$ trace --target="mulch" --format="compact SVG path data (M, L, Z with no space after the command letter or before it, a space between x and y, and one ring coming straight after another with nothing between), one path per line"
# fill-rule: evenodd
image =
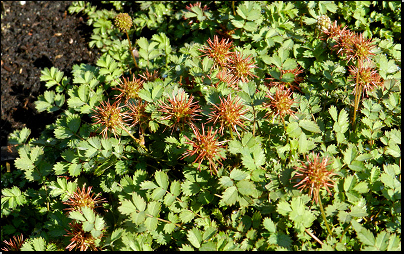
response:
M68 11L71 1L42 1L36 2L28 1L24 4L19 1L2 1L1 38L1 146L7 146L7 136L17 129L25 127L31 129L30 138L37 138L46 125L53 123L57 115L46 112L38 113L34 103L39 95L43 94L46 89L45 82L40 81L41 72L45 67L49 68L53 66L64 72L67 77L71 78L71 71L74 64L86 63L94 65L99 55L99 50L87 47L90 39L92 28L86 25L86 21L79 15L70 15Z

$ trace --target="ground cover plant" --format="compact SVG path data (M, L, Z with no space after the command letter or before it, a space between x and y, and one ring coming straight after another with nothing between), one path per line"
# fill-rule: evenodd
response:
M9 136L9 144L18 147L19 156L15 161L15 170L2 176L2 239L5 250L401 250L401 2L234 2L104 2L105 6L93 6L87 2L74 2L68 11L85 17L94 28L90 46L98 48L102 53L95 66L84 64L73 65L71 79L54 67L43 69L41 79L48 90L35 101L38 112L59 112L58 119L36 139L30 138L30 129L17 130Z

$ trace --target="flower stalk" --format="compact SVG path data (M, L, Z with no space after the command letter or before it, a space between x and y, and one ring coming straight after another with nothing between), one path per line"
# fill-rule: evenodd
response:
M328 232L331 237L332 235L332 233L328 224L325 213L323 207L322 203L321 198L320 192L318 192L318 199L321 213L325 224Z

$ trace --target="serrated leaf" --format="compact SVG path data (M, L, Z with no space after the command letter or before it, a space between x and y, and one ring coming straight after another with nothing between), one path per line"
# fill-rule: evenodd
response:
M224 191L222 195L222 199L225 203L225 204L229 205L233 205L237 201L238 195L237 187L235 186L231 186Z
M159 186L154 183L155 182L149 181L145 181L140 184L141 189L145 190L150 189L154 189L158 187Z
M85 221L84 223L83 221L82 228L85 232L89 232L94 229L94 223L87 221Z
M137 208L131 201L127 200L123 200L118 208L118 209L122 214L127 215L131 214L132 212L136 211Z
M277 232L273 234L268 238L268 243L271 244L275 244L283 247L288 248L291 246L292 240L288 235L281 233Z
M372 154L365 153L367 154L362 154L358 156L357 156L355 160L360 161L364 161L369 160L373 158Z
M294 223L295 228L302 230L311 227L311 226L313 222L316 218L313 213L309 210L307 210L303 200L302 201L302 197L293 197L291 203L291 207L292 211L289 213L289 217Z
M226 176L222 176L219 180L220 185L222 185L224 187L228 187L233 186L233 182L230 177Z
M18 169L25 170L29 170L35 168L34 164L30 159L26 158L20 158L22 157L15 159L15 165Z
M306 154L309 150L308 149L308 141L304 132L302 132L299 138L298 143L298 152L302 154Z
M355 177L356 176L350 175L346 177L344 183L344 190L345 192L349 192L352 188L353 189L356 184L357 181Z
M170 234L175 230L176 226L175 224L171 223L166 223L164 226L163 230L166 234Z
M301 128L300 128L298 123L296 122L290 122L287 127L286 132L288 133L289 137L294 138L296 138L300 136L302 132Z
M254 191L256 191L256 187L254 183L249 181L250 180L241 180L236 184L238 192L243 195L245 195L249 196L253 195Z
M146 208L146 203L142 197L136 193L132 193L132 200L134 205L136 206L137 210L142 211L144 211Z
M230 178L234 180L239 181L245 179L247 177L248 173L239 169L236 168L232 170L230 174Z
M153 202L148 203L147 208L147 213L155 217L158 217L158 215L160 212L161 207L160 203L156 201L151 201Z
M182 210L179 217L183 223L187 223L191 221L194 217L195 216L193 212L188 210Z
M245 20L233 19L231 19L231 23L237 28L243 28L245 23Z
M299 126L304 129L311 132L317 133L321 133L321 131L319 127L316 122L309 120L302 120L300 121L299 122Z
M289 204L285 201L280 201L277 206L277 211L281 214L285 216L289 214L292 210Z
M344 211L339 211L337 216L339 221L342 223L347 223L351 222L352 218L351 215Z
M147 50L149 46L148 40L144 37L139 38L137 41L137 45L138 43L139 47Z
M82 207L81 210L87 221L92 222L90 223L94 223L95 219L95 214L93 210L89 207Z
M72 163L68 168L68 173L69 171L70 176L75 177L79 175L80 175L81 171L81 169L82 165L80 164Z
M203 234L203 241L207 241L208 240L212 237L214 236L217 231L217 229L213 227L209 227L206 229L205 230Z
M289 58L283 63L282 69L285 70L291 70L297 68L297 63L295 59Z
M343 152L344 158L344 160L343 160L345 164L350 165L352 161L356 158L357 154L357 150L355 146L351 144L349 144L347 149Z
M359 231L361 232L357 232L357 236L360 241L364 244L372 246L376 245L375 244L375 238L372 232L369 230L365 228L363 228Z
M181 251L194 251L194 250L190 245L186 244L182 244L182 246L178 249Z
M86 220L83 214L79 211L72 211L70 212L68 217L75 220L84 221L82 222L86 221Z
M391 235L390 240L388 245L387 250L388 251L398 250L401 249L401 241L399 237L397 237L395 233Z
M339 112L338 122L340 129L339 133L344 133L348 130L349 124L348 113L343 109Z
M282 62L281 58L277 55L273 55L275 56L269 58L268 61L267 65L268 64L275 64L280 70L282 67Z
M136 212L132 212L130 215L132 222L138 225L143 224L146 218L146 212L144 211L142 211L138 213Z
M20 250L23 251L45 251L46 249L46 243L45 239L41 237L38 237L31 240L28 240L24 241L23 245L22 245Z
M272 218L267 217L263 220L263 224L264 228L268 230L269 232L274 233L276 232L276 227L275 223L270 219Z
M146 227L149 231L155 231L157 228L158 223L158 219L154 217L147 217L144 223Z
M303 21L306 25L310 25L315 24L317 23L317 19L313 18L304 17L303 20Z
M353 206L355 207L352 207L351 212L349 212L349 216L350 214L353 218L354 217L358 218L365 217L369 214L362 208L357 206Z
M181 191L181 184L178 180L174 180L173 182L172 180L170 187L170 191L175 197L180 195Z
M193 228L188 231L187 236L188 241L196 248L200 248L202 246L200 245L202 241L202 235L201 233L198 229L194 228Z
M123 233L123 228L118 228L116 229L112 232L110 240L112 242L110 242L111 244L115 241L121 238L121 237Z
M182 192L183 190L184 195L189 196L191 196L197 194L199 192L200 188L197 184L188 180L187 180L181 184Z
M352 189L360 193L367 193L369 190L368 185L369 184L363 181L361 182L356 185L354 185L356 186Z
M167 191L164 189L160 187L159 187L155 189L154 189L152 193L152 199L155 200L159 200L163 198Z
M167 190L168 186L168 177L166 173L161 171L157 171L155 174L155 177L157 184L165 190Z
M390 238L390 234L384 230L377 235L375 243L375 247L380 251L385 251L387 249L389 242Z

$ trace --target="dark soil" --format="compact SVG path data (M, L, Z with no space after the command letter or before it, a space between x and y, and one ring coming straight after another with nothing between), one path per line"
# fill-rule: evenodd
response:
M49 68L53 66L64 72L66 76L71 78L71 69L74 64L86 63L94 65L98 57L98 49L89 49L88 44L93 29L88 27L82 17L69 15L68 11L71 1L43 1L35 2L27 1L24 6L18 1L2 1L1 38L1 146L7 146L7 136L17 129L25 127L31 129L30 138L37 138L46 125L53 123L57 115L45 112L38 113L34 103L39 95L43 94L46 89L45 82L40 81L41 72L45 67Z

